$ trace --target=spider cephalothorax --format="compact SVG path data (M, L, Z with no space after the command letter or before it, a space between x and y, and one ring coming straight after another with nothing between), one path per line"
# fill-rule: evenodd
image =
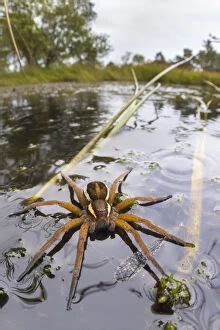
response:
M108 228L110 224L109 217L110 219L110 214L112 210L111 206L108 202L108 193L109 191L107 186L102 182L96 181L98 182L90 182L87 186L87 187L86 191L89 197L90 201L87 207L88 214L90 214L93 218L94 219L90 219L94 221L94 227L90 226L90 233L96 232L95 231L95 230L102 227L108 229Z
M32 259L25 270L18 279L19 282L33 267L50 247L67 232L73 229L79 231L79 237L77 247L76 256L72 279L67 306L68 311L71 307L72 298L74 297L81 269L87 240L89 236L91 237L97 232L104 231L110 235L116 232L121 236L124 241L129 239L127 233L131 234L134 239L141 250L148 259L161 274L165 275L165 272L155 259L137 231L143 229L140 224L145 226L156 234L167 240L183 246L193 247L193 243L188 243L176 237L160 227L156 226L151 221L126 212L131 209L134 204L138 204L143 206L147 206L162 202L172 197L171 195L163 197L138 197L128 198L121 201L117 201L117 196L121 191L121 185L131 171L127 171L114 180L109 189L103 182L95 181L88 184L85 192L80 188L76 184L71 178L63 173L62 174L68 185L70 192L70 196L71 202L63 202L55 200L37 202L30 205L22 211L23 212L38 206L51 205L58 205L72 213L74 217L56 231L52 236L39 250ZM76 194L77 200L75 198L74 194Z

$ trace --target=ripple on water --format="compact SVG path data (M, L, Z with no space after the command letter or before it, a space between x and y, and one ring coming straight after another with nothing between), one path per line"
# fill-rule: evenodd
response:
M188 190L191 184L191 180L193 171L196 163L196 169L201 169L201 179L210 178L210 174L216 169L218 163L217 159L215 155L206 154L206 149L203 155L202 151L197 154L196 152L197 148L191 149L182 149L181 152L177 152L175 147L173 150L161 150L155 153L154 156L158 164L159 164L160 170L158 173L157 179L161 185L169 186L176 189L181 187L181 191ZM199 172L197 170L197 176ZM199 177L196 178L199 179Z
M208 323L208 329L213 330L219 330L220 328L220 316L218 315L214 315L214 317L211 317Z
M174 151L161 151L157 156L159 160L157 159L161 169L158 173L157 180L162 184L168 185L179 190L180 186L182 191L184 190L184 186L187 190L191 180L192 166L192 155L183 153L179 154Z

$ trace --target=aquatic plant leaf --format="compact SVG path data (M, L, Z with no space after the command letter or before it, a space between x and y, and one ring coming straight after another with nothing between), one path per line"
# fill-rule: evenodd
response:
M164 277L161 278L157 284L157 289L155 303L153 307L154 312L161 313L173 314L175 307L188 307L190 304L191 295L188 287L185 281L183 280L177 280L172 273L171 275Z

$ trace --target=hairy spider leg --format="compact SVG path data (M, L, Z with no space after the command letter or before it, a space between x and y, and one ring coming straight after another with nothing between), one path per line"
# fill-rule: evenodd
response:
M44 206L57 205L69 211L75 215L79 216L82 210L78 207L70 203L56 200L51 200L49 201L45 201L37 202L33 203L26 207L21 211L15 213L12 215L19 215L24 213L36 207L40 206Z
M138 233L132 226L121 219L120 220L116 220L115 225L116 223L116 226L131 234L133 234L132 235L139 246L144 254L160 272L162 275L166 276L166 274L162 268L151 254L151 253L143 241Z
M109 196L108 201L110 205L112 205L114 201L116 194L121 188L121 184L124 182L131 171L131 169L122 174L118 177L115 179L110 188L109 192Z
M153 231L154 231L162 236L172 240L176 242L180 245L186 247L194 247L196 246L192 243L186 242L179 238L171 234L162 228L153 224L150 220L145 219L135 215L129 214L122 214L120 215L119 216L119 220L120 219L127 222L140 223L144 224L146 227Z
M148 206L163 202L173 197L171 196L173 195L169 195L167 196L155 198L153 197L138 197L128 198L118 203L115 207L115 209L119 212L131 207L135 204L138 204L142 206ZM139 203L141 202L146 202L144 203Z
M60 237L63 234L70 230L80 226L83 222L84 221L80 218L76 218L71 220L58 229L52 236L39 250L34 256L30 262L27 266L25 270L19 277L17 281L21 281L25 276L33 267L39 259L43 256L47 249L51 247Z
M71 186L67 185L69 190L70 196L70 200L72 204L80 208L81 209L82 207L80 203L75 199L75 194L73 188Z
M75 262L74 266L72 279L70 288L68 300L67 305L67 310L70 310L71 308L71 304L72 300L75 295L76 290L82 266L83 259L85 250L85 246L88 236L89 227L89 223L84 223L81 227L80 229L78 242L77 245L77 249Z
M87 199L86 198L83 193L83 190L77 186L77 184L67 175L62 172L61 173L62 177L64 178L67 183L73 190L75 192L78 199L80 203L83 207L84 208L86 208L88 203Z

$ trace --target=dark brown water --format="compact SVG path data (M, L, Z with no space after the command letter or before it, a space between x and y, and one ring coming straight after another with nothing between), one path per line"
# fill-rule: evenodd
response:
M21 208L20 203L23 199L31 196L55 173L76 154L133 93L132 86L108 85L89 87L66 84L1 91L0 112L0 202L1 208L0 263L1 329L10 330L49 329L104 330L163 329L163 324L171 320L180 329L220 329L220 243L219 239L220 229L220 123L219 119L220 109L219 99L209 91L167 87L152 97L122 131L95 151L94 158L88 157L68 173L78 177L77 183L83 188L90 180L100 180L110 184L113 179L128 168L133 168L122 189L127 195L160 196L173 194L173 199L147 208L135 206L133 212L149 219L186 240L196 239L197 250L189 263L183 265L187 250L165 241L155 257L168 273L174 273L177 278L186 280L191 292L191 306L185 309L177 308L173 315L162 315L152 312L155 281L144 269L130 281L115 283L114 274L118 265L132 253L118 236L101 241L89 241L85 256L84 265L78 287L76 300L69 313L65 309L77 241L77 232L53 258L52 264L48 257L20 283L15 280L25 268L30 258L43 242L66 220L58 207L44 207L36 214L33 210L24 216L7 217ZM192 204L191 188L194 158L198 160L196 171L201 172L202 184L202 212L201 221L197 223L198 240L194 229L194 219L192 213L196 205ZM51 187L42 196L46 199L69 200L68 188L64 185ZM201 109L201 119L198 118L197 101L190 98L191 94L202 97L206 101L213 99L208 115ZM156 239L143 234L144 241L150 246ZM56 213L56 217L43 215ZM199 192L195 200L200 200Z

